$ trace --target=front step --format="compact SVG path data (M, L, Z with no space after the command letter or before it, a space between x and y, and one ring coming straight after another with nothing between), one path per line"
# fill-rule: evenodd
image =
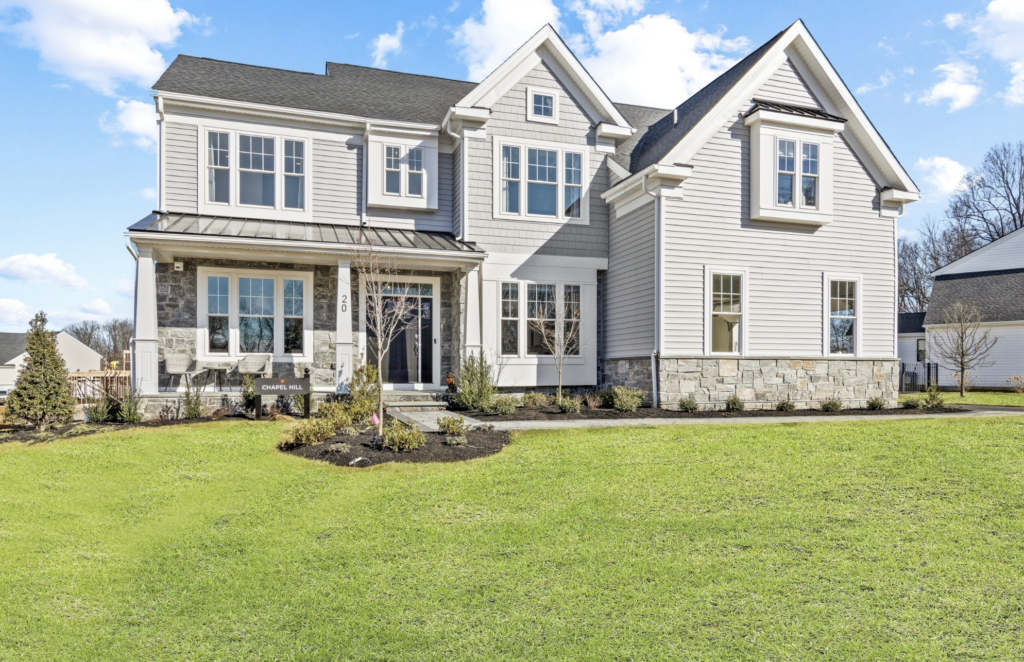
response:
M447 409L446 392L440 391L386 391L384 395L384 401L391 410L415 409L419 410L428 409Z

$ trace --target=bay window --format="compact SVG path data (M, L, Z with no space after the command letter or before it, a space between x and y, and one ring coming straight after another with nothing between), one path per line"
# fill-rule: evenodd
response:
M499 137L494 140L493 156L494 162L493 214L500 219L552 222L589 223L588 203L589 155L586 147L573 149L553 143L527 142L521 144Z
M741 327L743 319L742 285L743 275L713 272L710 277L711 285L710 329L711 353L741 353Z
M518 356L519 352L519 283L501 283L501 289L502 293L500 329L501 337L501 355L506 356Z
M241 134L239 138L239 161L240 177L239 181L240 203L244 205L275 207L275 140L271 138L252 136Z
M408 150L407 158L408 166L408 174L407 195L419 197L423 195L423 154L421 149L417 148Z
M557 216L557 188L558 152L553 150L534 149L530 148L528 152L528 158L527 213L531 215L550 216Z
M285 157L284 170L285 192L284 207L290 209L304 209L305 171L304 142L294 140L285 140Z
M209 132L208 137L207 162L208 176L208 202L222 204L230 204L230 137L228 133L218 132Z
M857 295L857 280L829 280L829 353L834 354L845 354L852 355L856 353Z

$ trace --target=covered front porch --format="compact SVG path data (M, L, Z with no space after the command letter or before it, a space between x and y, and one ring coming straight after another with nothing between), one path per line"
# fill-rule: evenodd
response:
M473 245L446 234L391 229L287 223L175 214L153 214L128 230L129 247L137 261L136 288L136 327L132 347L133 384L147 397L175 397L190 382L198 383L210 396L238 394L246 376L310 377L315 391L324 394L345 392L354 366L368 360L376 362L375 347L365 321L366 293L360 278L360 256L369 244L396 269L388 295L414 302L415 315L383 352L385 389L419 391L443 390L447 371L455 371L466 351L480 351L480 266L486 254Z

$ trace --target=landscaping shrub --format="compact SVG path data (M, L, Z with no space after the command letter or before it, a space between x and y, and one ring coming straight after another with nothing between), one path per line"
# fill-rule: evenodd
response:
M348 453L351 449L350 444L343 442L340 442L332 444L328 447L329 451L339 453Z
M334 430L350 426L353 423L351 410L351 406L339 401L325 402L320 405L318 409L317 416L330 422Z
M945 402L938 385L936 384L932 384L927 388L925 397L922 402L922 406L926 409L945 409Z
M521 399L523 407L532 408L532 409L548 407L551 403L551 399L547 394L536 392L528 392L523 395Z
M581 398L571 396L567 395L563 395L563 397L557 401L557 405L563 413L575 414L579 414L581 410Z
M1005 380L1008 387L1018 394L1024 394L1024 376L1016 375Z
M26 341L27 360L17 376L14 388L7 397L4 419L8 421L20 421L31 425L42 432L52 426L70 423L73 419L75 404L65 362L57 349L56 335L46 329L47 319L45 313L40 312L32 319Z
M423 432L416 426L412 424L407 424L392 418L384 428L383 438L377 441L381 448L397 452L410 451L423 447L426 441Z
M679 400L679 410L683 412L694 413L699 412L700 407L693 395L688 396Z
M482 408L486 411L497 413L503 415L507 415L512 414L519 405L521 401L516 396L508 395L499 395L491 398L489 402Z
M462 416L441 416L437 418L437 423L440 429L445 435L445 445L459 446L466 443L466 435L470 428Z
M612 388L612 407L621 412L635 412L642 403L645 396L645 392L638 389L631 389L622 385Z
M732 412L745 411L745 404L739 396L734 394L727 399L725 405L725 410Z
M462 409L484 409L496 394L496 388L494 382L492 368L482 352L475 355L471 353L467 357L459 372L458 385L458 392L453 395L451 403Z
M352 424L363 425L377 409L378 401L377 371L374 366L367 364L354 369L349 385L349 391L347 401Z
M202 407L201 390L198 381L193 379L190 383L186 384L186 389L182 399L182 417L185 419L197 419L202 417Z
M790 412L796 409L795 403L791 399L787 394L786 398L777 402L775 408L777 411Z
M597 409L603 405L603 400L599 392L595 391L587 391L583 396L583 400L589 409Z
M289 450L297 447L322 443L335 434L335 429L330 418L317 417L305 420L296 427L294 436L290 443L286 440L282 440L278 447L282 450Z
M598 394L602 401L602 406L607 407L613 407L614 394L612 389L602 389Z
M247 413L251 413L255 412L256 403L255 378L250 374L243 375L241 390L241 408Z
M118 414L118 419L121 423L128 424L137 424L142 422L141 399L141 392L136 388L132 387L126 392L124 401L121 404Z
M885 400L878 396L870 398L867 402L867 408L870 410L883 410L887 408Z
M91 423L101 423L106 422L112 419L116 413L116 409L112 406L117 402L105 394L100 398L91 400L84 405L83 409L87 421Z
M921 400L916 397L912 397L905 400L901 403L902 407L906 409L921 409Z
M354 436L359 434L359 430L354 427L349 426L347 427L343 427L336 430L336 434L339 436Z
M834 396L826 399L821 402L820 409L824 412L837 412L843 409L842 399L838 396Z

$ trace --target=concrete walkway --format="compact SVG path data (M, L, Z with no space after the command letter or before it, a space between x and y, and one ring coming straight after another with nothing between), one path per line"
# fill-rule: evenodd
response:
M689 425L779 424L866 421L897 421L939 418L947 419L980 418L1003 416L1024 416L1024 407L1005 407L974 405L960 405L967 411L950 414L922 412L918 414L882 415L794 416L711 418L677 418L589 419L534 421L496 421L491 423L496 430L565 429L623 427ZM457 412L432 410L427 411L388 412L399 420L417 425L424 431L439 431L435 420L440 416L456 416ZM485 424L480 420L464 417L467 423L474 425Z

